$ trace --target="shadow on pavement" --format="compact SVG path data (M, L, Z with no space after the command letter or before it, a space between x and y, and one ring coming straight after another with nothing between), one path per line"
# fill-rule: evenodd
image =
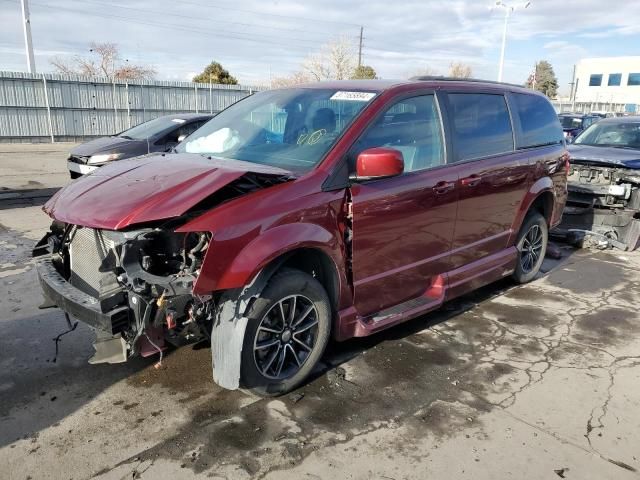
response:
M38 206L42 205L57 192L59 188L20 189L4 189L0 186L0 210L13 209L34 206Z

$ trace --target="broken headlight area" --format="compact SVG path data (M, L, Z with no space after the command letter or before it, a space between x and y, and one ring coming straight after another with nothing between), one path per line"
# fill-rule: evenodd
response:
M139 353L145 356L165 350L165 341L178 345L207 339L209 335L212 303L210 298L194 297L192 290L211 240L211 234L207 232L178 233L169 229L149 228L126 231L111 231L54 223L50 232L36 247L34 255L49 254L51 262L60 276L73 287L95 300L107 322L100 325L76 312L75 316L100 330L96 344L97 357L103 352L105 361L111 361L115 351L126 350L125 358ZM65 309L65 298L54 303ZM105 347L112 340L117 347ZM92 363L99 363L101 358L94 358Z
M588 237L597 245L603 247L611 246L624 250L634 250L640 246L640 170L630 169L622 167L574 163L570 169L568 179L568 197L561 224L551 233L564 237L570 242L581 246Z

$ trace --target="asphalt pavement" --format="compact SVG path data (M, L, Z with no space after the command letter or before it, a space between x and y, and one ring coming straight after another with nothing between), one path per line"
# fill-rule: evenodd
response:
M331 345L317 376L296 391L280 398L263 399L217 387L211 380L210 349L202 345L173 350L157 367L157 358L139 359L121 365L90 365L92 332L82 325L61 338L56 356L54 338L67 329L62 311L37 309L42 301L29 252L50 221L39 209L44 197L0 199L0 437L0 479L167 479L171 478L384 479L466 478L473 479L631 479L640 477L640 303L638 299L640 254L611 251L577 251L561 247L562 260L545 262L545 274L529 285L516 287L504 280L446 305L442 310L369 338ZM0 153L0 172L13 171L11 189L28 189L30 180L55 189L66 182L63 150L43 152L20 146L19 153ZM39 161L21 174L16 156Z

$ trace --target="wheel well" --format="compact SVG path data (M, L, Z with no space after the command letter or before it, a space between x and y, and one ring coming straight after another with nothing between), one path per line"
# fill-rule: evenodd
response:
M331 258L326 254L320 250L313 248L302 248L287 253L275 259L270 265L278 265L272 272L274 273L282 268L291 268L300 270L312 276L318 280L324 288L328 295L334 312L337 311L339 292L339 280L335 265Z
M530 206L529 211L537 211L543 215L548 225L550 225L553 208L553 203L554 199L552 193L548 191L545 191L538 196Z

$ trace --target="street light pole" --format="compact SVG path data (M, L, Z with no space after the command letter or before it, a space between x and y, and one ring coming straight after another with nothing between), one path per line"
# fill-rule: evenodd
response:
M495 5L490 8L500 8L504 9L505 13L503 29L502 41L500 59L498 75L498 81L502 81L503 78L504 62L507 34L508 23L510 16L515 10L518 7L522 6L523 10L524 9L528 8L531 2L526 2L521 5L517 5L513 6L506 3L500 0L495 2Z
M505 8L505 13L503 30L501 50L499 68L498 77L498 81L502 82L503 76L504 60L506 44L507 30L508 22L510 14L514 8L511 7Z
M35 63L33 49L31 32L30 17L28 4L28 0L21 0L22 15L22 19L24 34L26 54L27 58L28 72L31 73L36 73Z

